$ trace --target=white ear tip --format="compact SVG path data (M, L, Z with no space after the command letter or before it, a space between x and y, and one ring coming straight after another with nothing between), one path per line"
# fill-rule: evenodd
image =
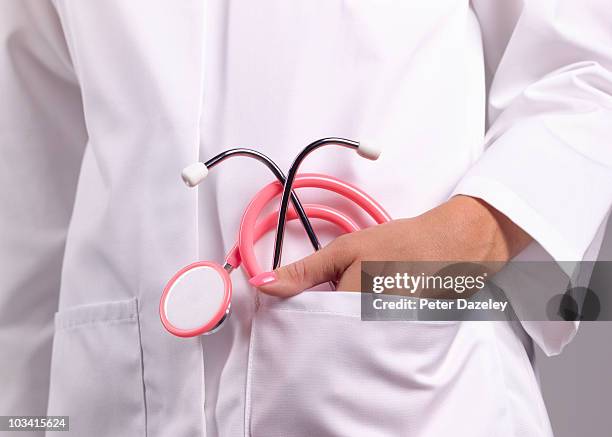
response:
M205 179L208 173L208 168L201 162L196 162L184 168L181 174L181 176L186 185L190 187L194 187L198 185L203 179Z
M363 157L370 160L376 160L380 157L381 149L378 147L370 143L366 143L360 142L356 152Z

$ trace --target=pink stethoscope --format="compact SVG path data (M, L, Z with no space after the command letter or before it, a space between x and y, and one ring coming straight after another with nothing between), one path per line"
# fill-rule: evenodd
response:
M361 229L356 222L343 213L328 206L316 204L301 204L293 188L319 188L333 192L353 202L363 210L378 224L389 221L390 217L380 204L362 190L335 177L313 173L297 175L299 166L305 157L314 150L322 146L333 145L354 149L361 156L374 161L379 157L380 150L367 144L341 138L324 138L310 144L302 150L293 163L286 178L276 164L265 155L254 150L240 148L227 150L204 162L195 163L183 169L182 178L188 186L195 187L206 177L210 169L226 159L235 156L247 156L264 163L272 172L277 180L265 186L253 197L243 214L238 234L238 240L226 256L223 265L209 261L199 261L183 267L169 280L163 291L160 302L160 316L163 326L171 333L180 337L189 337L216 332L230 315L232 288L230 273L241 265L250 278L263 272L255 256L254 245L266 233L276 227L273 269L280 267L285 224L287 220L299 219L302 223L314 249L319 250L321 246L309 219L314 218L333 223L346 233ZM279 211L270 213L258 221L261 214L270 201L282 193Z

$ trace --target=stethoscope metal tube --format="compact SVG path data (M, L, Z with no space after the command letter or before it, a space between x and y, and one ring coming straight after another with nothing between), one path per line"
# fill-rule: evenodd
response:
M284 182L280 208L279 213L274 246L273 269L279 268L281 262L283 241L284 237L285 225L289 198L292 192L292 187L300 165L305 158L313 151L321 147L329 145L335 145L355 149L359 149L360 143L352 140L341 138L331 137L318 140L306 146L298 155L295 159L290 168L286 179Z
M270 170L280 183L284 186L286 179L284 174L274 161L264 154L256 150L245 148L233 148L220 153L203 163L206 170L211 169L227 159L236 156L244 156L253 158L264 164ZM303 225L310 241L315 251L320 249L321 245L308 217L300 201L295 192L292 189L290 193L292 203L296 210L298 217ZM186 178L184 173L183 178L188 185L192 186L198 184L191 182L191 179Z

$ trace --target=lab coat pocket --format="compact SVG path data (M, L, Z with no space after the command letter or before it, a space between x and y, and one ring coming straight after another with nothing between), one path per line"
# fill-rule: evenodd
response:
M449 321L437 322L363 322L360 317L360 294L348 292L306 292L293 298L283 300L263 295L252 328L247 381L246 429L248 434L256 437L276 435L307 436L365 435L370 436L435 436L448 435L497 436L508 435L504 429L505 407L503 381L498 366L493 337L484 324Z
M69 415L70 434L89 437L126 435L133 436L145 435L145 411L143 377L137 299L100 303L75 307L56 313L51 370L51 380L48 415Z

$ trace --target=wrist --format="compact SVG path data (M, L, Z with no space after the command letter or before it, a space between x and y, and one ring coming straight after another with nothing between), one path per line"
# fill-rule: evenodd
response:
M506 216L483 200L478 198L461 195L457 195L450 199L447 204L451 211L453 226L461 244L466 251L465 255L471 256L473 261L509 261L529 244L531 237Z

